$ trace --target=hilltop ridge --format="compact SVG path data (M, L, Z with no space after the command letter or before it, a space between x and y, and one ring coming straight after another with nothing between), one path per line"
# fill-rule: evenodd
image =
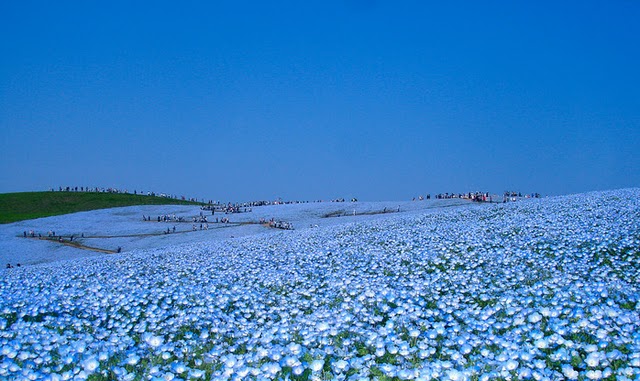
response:
M104 192L66 192L44 191L40 192L25 192L0 194L0 224L73 213L101 209L140 205L202 205L202 203L152 195Z

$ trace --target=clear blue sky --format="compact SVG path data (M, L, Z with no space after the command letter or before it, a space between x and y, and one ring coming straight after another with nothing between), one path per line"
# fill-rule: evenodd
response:
M0 192L43 190L60 186L94 186L155 191L217 200L238 201L263 199L310 200L354 196L364 200L405 200L424 193L515 190L553 195L640 185L640 1L412 2L351 0L347 1L233 2L57 2L3 1L0 6Z

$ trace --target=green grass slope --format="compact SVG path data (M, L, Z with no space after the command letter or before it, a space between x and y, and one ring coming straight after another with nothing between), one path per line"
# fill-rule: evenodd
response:
M202 205L200 203L178 200L162 197L128 194L81 192L53 192L0 193L0 224L9 223L18 221L65 214L98 209L139 205L165 205L169 204L192 205Z

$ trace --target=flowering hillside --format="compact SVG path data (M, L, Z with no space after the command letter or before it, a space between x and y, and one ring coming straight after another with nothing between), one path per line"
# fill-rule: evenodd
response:
M640 188L499 204L440 209L297 231L281 231L229 240L205 242L3 270L0 277L0 379L170 380L174 379L381 380L570 379L638 379L640 372Z

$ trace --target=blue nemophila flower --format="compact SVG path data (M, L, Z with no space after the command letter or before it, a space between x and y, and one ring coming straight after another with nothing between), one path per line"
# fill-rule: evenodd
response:
M313 360L309 365L309 369L310 369L314 372L318 372L322 369L324 365L324 361L322 360Z
M163 344L163 340L162 337L149 333L145 333L143 337L145 342L151 347L155 349L156 348L157 348Z

